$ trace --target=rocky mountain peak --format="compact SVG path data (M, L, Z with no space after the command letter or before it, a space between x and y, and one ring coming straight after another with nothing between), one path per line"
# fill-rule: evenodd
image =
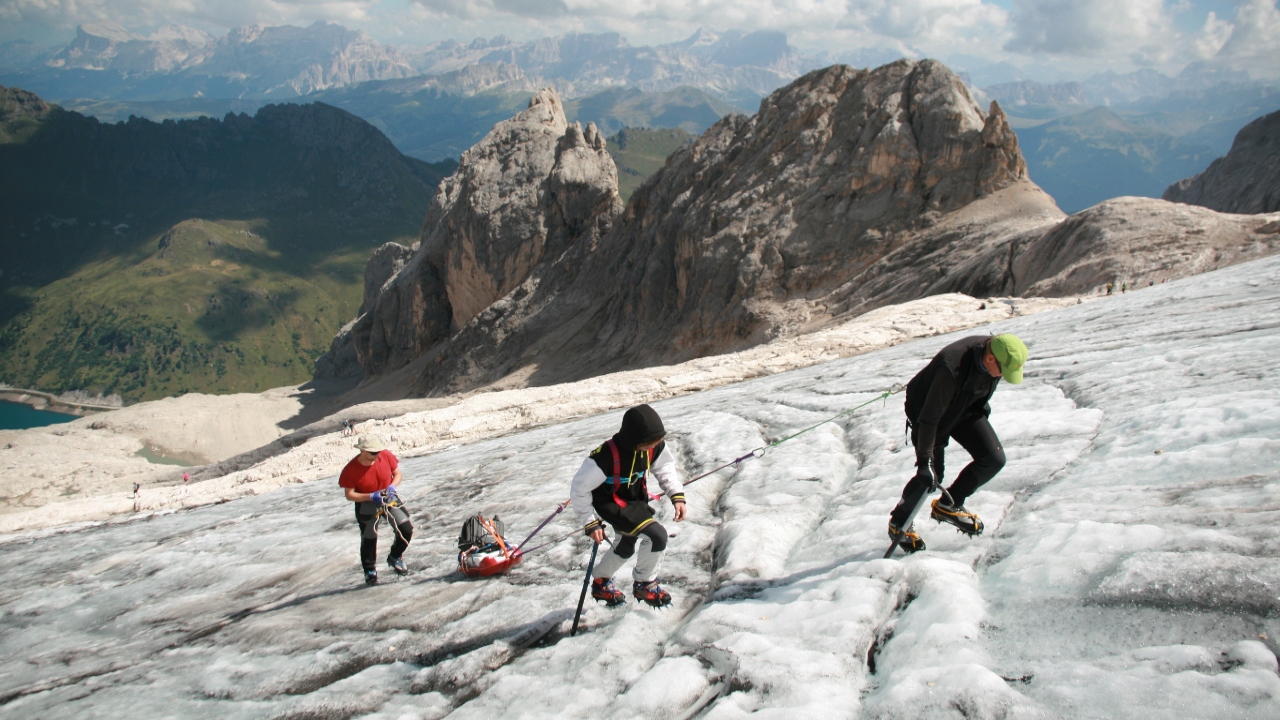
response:
M548 257L553 261L570 247L595 244L622 208L617 192L617 171L596 126L567 122L561 100L555 90L546 88L533 95L527 108L509 120L498 123L482 141L463 154L457 171L443 181L425 219L419 248L372 299L366 298L367 309L348 333L362 367L371 375L394 370L432 351L439 344L531 278ZM395 253L380 252L380 267ZM333 356L342 355L342 342L335 342Z
M755 116L728 115L694 142L676 151L617 214L615 172L596 128L563 123L557 96L544 90L516 117L497 125L443 184L425 224L421 248L383 288L349 334L372 394L382 388L427 395L472 389L555 383L633 367L672 363L735 350L812 330L836 319L939 292L1074 293L1095 291L1104 282L1154 282L1275 251L1272 217L1223 216L1157 201L1113 204L1067 221L1050 197L1030 182L1018 142L998 101L981 109L961 79L939 62L902 60L868 71L840 65L811 72L763 99ZM343 356L340 335L332 357Z
M539 379L558 379L636 363L665 362L741 347L790 332L822 313L820 298L832 293L937 217L1025 178L1025 167L1007 119L997 103L984 114L957 76L938 62L903 61L869 71L839 65L810 73L765 99L755 117L728 116L676 155L638 191L616 221L615 171L596 127L564 123L558 96L548 89L536 94L525 111L498 126L465 155L458 173L445 181L424 227L422 247L367 314L369 327L384 329L362 336L360 321L352 332L365 372L375 376L417 358L396 348L414 347L434 357L418 381L423 392L454 390L497 379L521 367L539 366ZM428 352L420 338L393 337L392 328L423 327L423 321L401 322L379 313L405 307L448 308L448 321L436 318L436 338L451 337Z

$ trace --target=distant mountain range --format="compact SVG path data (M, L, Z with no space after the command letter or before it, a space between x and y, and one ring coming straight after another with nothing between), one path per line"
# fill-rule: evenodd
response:
M156 120L249 111L281 99L323 102L349 111L382 130L405 155L428 161L455 158L482 138L495 123L516 113L530 94L543 87L556 87L570 121L594 122L605 136L625 128L678 128L695 136L729 113L751 113L763 95L836 58L800 53L782 33L699 30L681 42L635 47L617 33L570 34L521 43L502 36L463 43L449 40L422 47L393 48L337 25L317 23L308 27L244 27L217 39L187 28L167 27L143 38L112 24L83 25L67 46L44 51L28 43L12 42L0 47L0 80L62 100L66 107L113 122L135 115ZM1022 142L1032 178L1071 213L1118 195L1158 196L1167 185L1201 171L1212 159L1226 153L1236 132L1249 122L1280 107L1280 89L1241 73L1193 63L1174 78L1150 69L1124 74L1100 73L1079 82L1048 84L1026 81L969 89L980 103L999 99ZM888 60L884 50L870 50L837 58L854 62Z
M1193 64L1173 79L1150 69L1124 75L1102 73L1082 82L1050 84L1018 82L984 88L979 95L1000 101L1019 137L1032 179L1053 196L1064 211L1075 212L1120 195L1159 197L1168 185L1200 172L1215 158L1227 153L1237 132L1249 122L1280 108L1280 86L1251 80L1246 73L1216 70Z
M441 75L361 83L307 95L301 102L320 101L346 110L377 126L406 155L431 162L454 159L481 139L498 122L514 114L525 105L536 86L515 65L475 65ZM665 91L647 92L632 88L617 88L566 101L565 111L571 121L592 122L608 136L627 128L679 129L691 136L698 135L727 114L747 112L701 90L683 87ZM144 102L116 101L81 101L68 103L66 107L106 122L119 122L135 116L156 120L220 117L230 113L254 112L269 101L257 100L196 98L179 100Z
M20 86L52 99L166 100L195 97L236 98L294 98L318 90L369 80L409 77L418 73L395 48L380 44L361 31L352 31L337 25L318 22L305 28L290 26L250 26L237 28L218 39L197 30L170 25L145 38L110 22L79 26L73 42L51 54L34 56L20 51L27 46L8 47L0 56L6 63L3 84ZM24 56L29 59L24 65L17 62Z
M391 80L423 75L442 75L474 66L514 66L535 86L555 86L568 99L623 87L658 93L685 86L700 88L728 102L750 108L765 95L808 70L824 65L823 58L800 54L781 32L716 32L703 28L681 42L633 48L622 35L574 33L520 44L502 36L463 44L450 40L425 47L402 50L376 42L362 32L320 22L307 27L240 27L217 39L193 29L170 26L143 38L109 22L78 27L76 38L66 47L43 53L28 43L9 43L0 49L0 83L20 86L56 100L82 99L150 101L197 97L283 99L371 80ZM440 88L452 95L457 89Z
M0 378L11 384L50 390L94 389L143 400L189 392L255 391L304 381L335 331L360 307L362 269L373 249L391 241L413 243L439 180L457 166L452 162L434 166L402 155L379 131L350 113L322 104L265 106L252 116L156 123L139 119L111 125L50 105L28 92L0 87Z

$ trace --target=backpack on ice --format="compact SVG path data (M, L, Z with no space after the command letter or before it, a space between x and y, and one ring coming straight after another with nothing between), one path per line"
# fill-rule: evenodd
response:
M503 574L520 563L522 557L521 551L507 543L503 535L505 529L503 524L498 518L488 519L481 515L476 515L465 521L460 533L458 541L459 553L458 560L460 572L469 577L486 577Z

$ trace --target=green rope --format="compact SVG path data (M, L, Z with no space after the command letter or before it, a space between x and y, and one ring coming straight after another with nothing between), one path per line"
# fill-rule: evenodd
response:
M895 383L888 390L866 402L842 412L828 419L764 446L758 447L749 453L703 473L683 484L687 486L730 466L738 466L743 460L762 457L766 451L796 437L840 418L879 400L887 400L889 396L902 392L905 388L901 384Z
M775 441L765 446L761 449L766 451L810 431L839 419L879 400L884 400L887 404L887 399L892 395L904 390L904 386L896 383L880 395L866 402L842 412L826 420Z

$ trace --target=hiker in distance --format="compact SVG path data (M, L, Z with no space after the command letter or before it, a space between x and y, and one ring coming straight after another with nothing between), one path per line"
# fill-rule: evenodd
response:
M571 486L571 504L587 535L598 544L605 541L605 522L620 534L612 548L594 568L591 595L612 607L624 603L626 597L613 583L613 575L635 554L636 560L633 575L633 594L636 599L658 608L670 604L672 598L659 584L658 568L667 544L667 530L654 519L654 510L649 504L648 480L652 477L673 503L675 522L683 522L686 512L685 497L672 450L664 440L666 431L658 414L647 404L627 409L618 433L591 453L574 476Z
M972 537L984 530L980 518L964 509L964 501L1003 468L1006 458L1000 442L989 422L990 400L1001 378L1013 384L1021 383L1028 349L1019 338L1008 333L995 336L969 336L944 347L907 385L905 407L911 440L916 450L916 474L905 486L900 500L891 513L888 529L890 538L908 553L924 550L925 544L910 524L917 506L927 494L941 485L944 473L944 453L950 439L955 439L973 459L931 505L931 518L948 523Z
M396 489L402 480L397 457L385 447L381 438L373 433L360 436L355 446L360 453L344 467L339 477L339 486L344 488L346 498L354 503L356 519L361 533L360 557L367 585L377 585L377 538L376 521L383 513L389 518L395 537L387 559L388 565L399 575L406 575L408 571L402 557L412 537L413 528L409 516L396 494Z

